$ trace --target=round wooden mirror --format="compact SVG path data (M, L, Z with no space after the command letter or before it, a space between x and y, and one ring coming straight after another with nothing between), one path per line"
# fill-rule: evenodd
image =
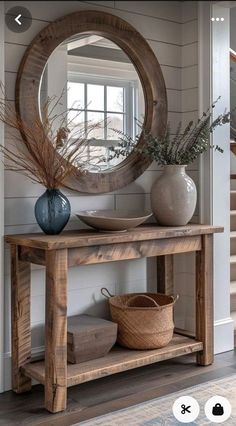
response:
M70 80L66 74L65 79L72 88L71 97L75 103L75 83L79 99L84 105L80 106L82 115L94 119L108 115L115 122L114 127L126 133L128 128L135 132L133 123L137 112L135 107L131 108L131 102L135 105L143 105L139 112L138 118L143 111L143 126L155 136L160 136L165 133L167 121L167 108L166 89L161 69L156 57L145 39L129 24L120 18L103 12L93 11L81 11L61 18L50 24L37 35L27 50L19 67L16 84L16 108L23 122L29 125L40 117L40 104L45 93L46 82L50 73L50 61L57 61L57 53L63 51L66 58L70 57ZM120 188L135 180L150 164L151 160L134 150L124 160L104 165L103 169L88 171L85 175L79 171L70 186L81 192L94 193L109 192ZM100 69L107 69L106 62L101 63L106 60L113 61L114 65L110 69L117 69L117 63L121 62L120 67L125 70L126 77L112 78L104 82L107 77ZM100 75L97 80L88 80L88 66L94 67L95 58L99 60ZM101 141L99 150L109 145L114 135L107 132L94 136ZM52 68L53 84L64 66L55 62ZM140 148L145 142L141 132L137 144ZM78 80L75 71L75 64L81 79L81 74L85 75L84 80ZM52 83L49 95L59 95L52 92L54 86ZM85 107L89 95L92 101ZM71 65L72 55L77 63ZM103 53L103 57L98 57L98 51ZM104 98L101 102L101 90ZM92 75L98 77L97 71ZM134 132L131 137L135 137Z

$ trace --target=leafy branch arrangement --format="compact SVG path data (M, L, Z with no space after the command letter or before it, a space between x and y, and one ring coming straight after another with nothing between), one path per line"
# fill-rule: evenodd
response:
M223 149L217 145L218 146L212 146L210 142L210 136L216 127L224 125L226 123L230 123L230 112L219 115L211 124L212 114L212 110L219 98L218 98L207 111L203 113L200 119L195 123L191 120L183 130L182 122L179 123L176 133L173 136L170 131L170 125L168 124L166 134L162 137L155 137L139 125L142 130L145 143L140 149L137 145L139 138L139 134L135 139L121 132L117 131L120 141L117 146L110 147L110 159L122 157L127 157L133 150L142 154L154 160L160 165L187 165L191 163L210 147L213 148L223 154Z
M0 145L0 152L3 156L6 169L23 174L29 178L33 182L41 184L48 189L57 189L63 186L69 186L65 183L69 177L84 173L92 167L100 167L101 156L93 155L93 164L89 163L87 149L90 142L89 136L94 129L104 125L104 123L87 123L87 130L78 126L74 126L72 120L68 120L68 111L58 114L56 113L56 109L61 100L63 92L59 98L54 97L48 98L42 109L41 114L42 118L35 119L31 126L23 122L10 103L5 99L3 85L0 89L2 95L0 98L0 122L4 123L7 127L8 137L5 146ZM8 142L9 137L14 142Z

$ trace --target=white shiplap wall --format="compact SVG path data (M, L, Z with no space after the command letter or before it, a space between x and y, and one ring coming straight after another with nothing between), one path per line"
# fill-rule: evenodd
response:
M185 121L197 116L197 19L196 2L160 1L138 1L134 2L124 1L94 1L81 2L75 1L57 2L56 7L50 2L41 1L27 2L22 1L21 5L30 9L33 19L31 28L26 33L16 34L6 29L5 40L5 74L7 95L9 99L14 100L14 87L17 70L24 51L33 38L47 23L73 11L91 9L101 10L115 14L131 23L146 39L155 53L161 65L167 87L169 111L169 120L174 129L181 118ZM154 262L142 259L133 261L99 265L71 269L69 273L69 299L68 314L71 315L83 312L87 312L103 316L107 316L107 306L100 294L100 287L105 286L113 293L145 290L147 285L149 289L155 289L156 282L155 278L156 272ZM23 177L6 171L5 176L5 233L25 233L39 230L34 217L33 209L37 198L44 191L39 185L35 185ZM77 210L86 209L122 208L128 206L141 207L150 205L149 196L152 183L160 173L160 170L154 163L137 181L118 191L103 195L91 195L69 194L73 213ZM44 298L44 270L34 266L32 273L32 336L34 352L43 347ZM176 290L183 295L176 309L176 320L179 326L188 323L192 314L190 300L192 293L185 278L192 278L191 262L186 262L186 258L180 256L176 264L177 279ZM6 376L5 389L10 387L9 377L10 345L10 288L9 253L6 247L5 266L5 304L6 308L5 339ZM189 167L189 173L198 184L198 164ZM82 226L73 216L67 228L77 228ZM5 11L19 2L5 1ZM185 281L181 284L183 277Z

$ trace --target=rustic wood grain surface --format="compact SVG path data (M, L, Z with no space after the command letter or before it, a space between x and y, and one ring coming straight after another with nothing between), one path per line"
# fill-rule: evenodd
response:
M67 386L73 386L77 384L92 380L138 367L183 355L189 353L200 351L203 347L202 343L191 338L175 335L169 345L163 348L152 350L130 350L118 346L111 350L107 356L79 364L68 365L67 370ZM40 361L23 366L22 370L26 376L34 378L41 383L45 385L45 365L44 361Z
M49 250L64 248L81 247L127 242L170 238L208 234L223 232L223 227L206 225L192 224L180 227L164 227L148 224L120 233L114 233L100 232L88 229L89 230L68 231L55 236L51 235L46 235L42 233L30 234L8 235L5 238L7 243L21 245L27 247Z

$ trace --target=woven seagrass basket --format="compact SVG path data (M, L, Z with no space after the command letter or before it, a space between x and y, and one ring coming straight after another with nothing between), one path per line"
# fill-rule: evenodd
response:
M109 303L112 320L118 324L118 333L117 342L123 346L132 349L154 349L166 346L171 340L173 336L174 325L173 318L173 307L179 296L170 296L159 293L133 293L116 296L111 295L106 288L102 288L101 291L104 296L109 299Z

